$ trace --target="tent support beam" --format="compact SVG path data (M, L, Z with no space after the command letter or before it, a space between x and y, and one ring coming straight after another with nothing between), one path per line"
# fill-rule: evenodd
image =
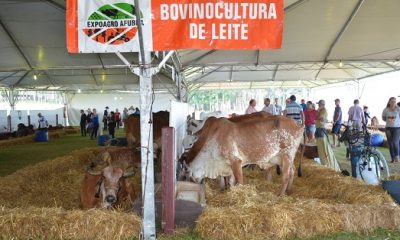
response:
M12 73L7 76L1 78L0 81L0 82L10 77L11 77L20 72L21 71L16 71Z
M277 64L275 69L273 75L272 81L275 81L276 80L276 76L279 68L279 64Z
M30 71L26 71L28 72L25 72L23 76L19 77L21 78L11 87L13 88L19 85L22 80L30 73Z
M203 74L199 77L189 82L194 83L198 81L198 80L202 79L207 76L213 73L214 72L215 72L222 68L224 66L219 66L221 67L217 67L216 69L210 71L210 72Z
M64 12L65 12L66 8L66 7L52 0L44 0L44 2L45 2Z
M324 59L324 63L319 70L315 76L315 79L317 79L322 69L324 68L328 61L328 59L333 49L339 40L340 40L344 33L346 31L358 12L365 0L359 0L357 4L353 10L351 14L339 32L330 46L327 53L326 54Z
M299 0L290 5L285 8L284 7L284 12L286 13L294 9L304 3L308 1L309 0Z
M196 58L185 64L187 66L189 66L198 61L199 61L204 58L208 56L216 51L215 49L208 51L205 53Z
M256 61L255 66L257 67L259 64L260 54L260 50L257 50L256 55Z
M99 86L98 82L92 70L93 69L90 69L90 73L97 87Z
M28 70L32 70L33 68L29 60L25 54L22 50L22 49L17 43L13 36L11 34L9 30L4 24L2 20L0 18L0 24L4 30L6 34L12 42L15 47L16 47L18 51L24 59L26 63L29 67L30 69Z

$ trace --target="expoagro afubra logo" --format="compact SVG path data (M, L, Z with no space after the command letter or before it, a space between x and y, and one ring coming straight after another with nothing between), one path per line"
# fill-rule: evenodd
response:
M87 20L83 29L84 33L92 40L102 44L109 45L116 45L123 44L130 41L136 36L137 30L137 22L135 14L135 6L127 3L116 3L114 4L107 4L102 6L91 14ZM143 15L144 14L140 13L141 23L143 26Z

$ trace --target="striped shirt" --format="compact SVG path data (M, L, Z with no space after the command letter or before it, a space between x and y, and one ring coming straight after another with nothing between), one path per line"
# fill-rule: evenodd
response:
M301 115L302 111L303 113L303 108L299 104L295 102L290 102L292 103L287 104L285 111L286 111L286 116L295 120L298 124L302 124Z

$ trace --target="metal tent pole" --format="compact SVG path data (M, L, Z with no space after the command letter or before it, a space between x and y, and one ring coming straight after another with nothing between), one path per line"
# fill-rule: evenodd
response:
M142 228L143 239L148 240L156 239L155 220L155 211L154 188L154 178L153 145L153 136L152 113L152 103L153 105L151 70L150 64L151 56L150 52L144 52L146 61L140 73L140 110L141 146L141 161L142 183L142 195L143 213Z

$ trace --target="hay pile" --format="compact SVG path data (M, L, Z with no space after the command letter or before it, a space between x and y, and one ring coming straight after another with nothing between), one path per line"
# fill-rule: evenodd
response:
M61 208L37 208L33 207L25 208L15 208L11 209L0 206L0 238L3 239L111 239L131 239L139 236L141 226L141 222L140 218L133 214L120 212L91 209L86 211L78 210L65 210Z
M272 184L265 181L265 172L258 170L244 170L245 181L249 185L231 187L228 191L222 193L218 190L219 184L214 181L207 181L206 193L208 205L197 222L196 229L202 237L214 239L259 239L301 237L301 238L329 234L340 231L359 232L365 232L380 227L387 229L400 229L400 208L395 204L388 194L379 187L366 185L362 182L352 178L342 176L338 173L315 164L310 160L306 160L303 165L303 178L294 178L294 186L289 196L277 197L281 186L281 176L274 176Z
M97 153L102 150L93 148L91 149L84 149L73 152L69 155L38 163L38 164L21 169L10 175L0 178L0 200L1 204L7 207L25 207L29 206L42 207L62 207L66 209L79 208L79 195L80 185L82 181L85 168L90 159L94 158Z
M126 213L127 210L132 210L132 204L124 203L121 208L115 211L107 210L80 210L79 192L87 165L98 157L103 150L102 148L87 148L73 152L69 155L42 162L33 166L29 166L5 177L0 177L0 233L0 239L10 239L14 238L29 239L131 239L140 233L140 218L132 213ZM140 174L136 174L130 181L140 182ZM135 189L139 192L141 188L139 184Z
M10 175L4 177L0 177L0 203L6 207L12 208L17 207L26 207L30 206L41 207L61 207L65 209L74 209L79 208L80 201L79 198L80 189L86 168L91 161L104 150L101 148L86 148L73 152L69 155L41 162L33 166L26 167ZM140 174L135 174L135 176L129 180L134 182L137 197L140 191Z

